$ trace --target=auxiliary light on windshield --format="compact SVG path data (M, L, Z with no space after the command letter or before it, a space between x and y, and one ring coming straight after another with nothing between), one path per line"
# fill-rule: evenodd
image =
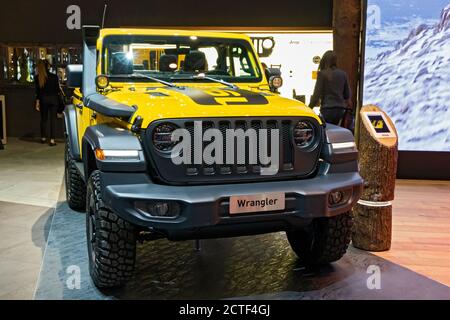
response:
M109 78L105 75L101 75L97 76L95 81L96 83L97 88L102 90L108 87L109 85Z

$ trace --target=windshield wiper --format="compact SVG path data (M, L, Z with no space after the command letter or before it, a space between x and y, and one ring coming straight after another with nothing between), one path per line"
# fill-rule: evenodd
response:
M123 74L108 76L114 78L119 78L144 79L148 79L162 84L172 88L179 88L178 86L173 83L169 82L150 76L142 74L132 73L134 74Z
M237 89L239 88L235 85L231 83L225 81L221 79L217 79L207 76L204 74L197 74L199 75L194 75L186 77L173 77L169 79L172 80L203 80L203 79L218 83L225 85L233 89Z

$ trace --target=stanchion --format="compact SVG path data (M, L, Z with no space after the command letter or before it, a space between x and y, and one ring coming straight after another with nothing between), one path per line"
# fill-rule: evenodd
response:
M365 181L363 196L353 211L354 217L353 246L360 249L370 251L385 251L390 249L392 236L392 202L394 198L395 185L397 172L398 152L398 136L393 121L381 110L375 106L365 106L360 110L359 133L360 172Z

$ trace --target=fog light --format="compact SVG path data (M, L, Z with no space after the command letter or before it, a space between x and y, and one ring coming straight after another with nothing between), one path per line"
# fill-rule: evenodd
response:
M169 204L167 203L156 203L151 206L151 208L150 213L155 216L167 216L169 212Z
M175 218L179 216L180 212L180 207L178 203L172 202L147 202L139 201L135 203L135 208L140 212L146 216L150 217L163 218Z
M344 199L344 193L341 191L336 191L338 192L333 192L329 194L329 200L328 198L329 204L330 206L334 206L338 205L342 203Z

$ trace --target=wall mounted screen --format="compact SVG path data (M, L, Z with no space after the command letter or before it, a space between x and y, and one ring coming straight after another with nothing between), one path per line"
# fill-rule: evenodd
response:
M400 151L450 151L450 0L368 0L367 18L366 47L365 51L364 104L375 104L384 110L395 122L399 135Z

